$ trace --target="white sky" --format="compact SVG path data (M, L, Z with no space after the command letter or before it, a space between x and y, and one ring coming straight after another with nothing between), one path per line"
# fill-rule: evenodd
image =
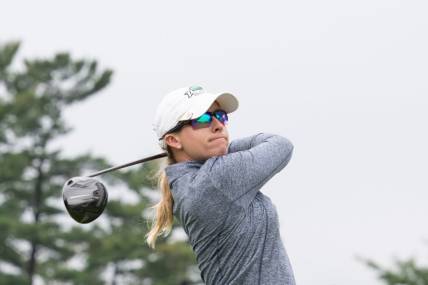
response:
M357 261L356 256L372 258L384 265L390 265L393 259L415 256L426 265L428 254L427 200L428 118L427 78L428 74L428 1L369 0L349 1L185 1L172 1L80 1L3 1L0 10L0 41L22 40L21 57L48 56L57 51L70 51L74 57L96 58L101 65L115 70L112 84L94 97L69 109L65 116L75 130L59 142L71 156L89 150L105 156L115 163L122 163L160 152L151 125L155 108L166 92L190 84L198 84L210 91L231 91L240 99L240 109L230 116L229 132L232 139L263 131L280 134L289 138L295 144L294 155L288 166L265 186L263 192L271 197L279 212L282 236L299 285L379 285L374 272Z

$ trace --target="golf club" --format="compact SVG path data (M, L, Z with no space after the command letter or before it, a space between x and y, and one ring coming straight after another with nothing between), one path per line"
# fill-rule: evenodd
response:
M83 224L90 223L101 215L107 205L108 195L106 187L99 181L93 177L109 172L137 164L164 157L169 155L165 152L127 163L96 172L87 176L80 176L74 177L66 181L63 187L63 198L65 206L70 216L76 221Z

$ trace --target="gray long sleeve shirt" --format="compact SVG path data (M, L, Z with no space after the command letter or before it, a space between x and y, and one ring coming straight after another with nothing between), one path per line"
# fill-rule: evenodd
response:
M181 223L195 253L202 280L209 285L254 285L286 285L295 284L293 271L279 232L279 224L276 208L269 197L260 192L261 187L271 178L288 164L293 152L293 145L286 137L265 133L260 133L255 135L234 140L229 145L228 154L212 157L206 160L191 160L168 165L165 170L169 181L174 201L173 214Z

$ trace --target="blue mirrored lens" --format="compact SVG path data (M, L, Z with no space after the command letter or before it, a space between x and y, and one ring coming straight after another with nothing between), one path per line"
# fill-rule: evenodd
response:
M228 117L226 112L221 110L219 110L214 113L217 119L221 122L225 124L228 122Z
M199 123L210 123L212 118L211 118L210 114L206 113L204 114L195 120Z
M191 121L193 128L200 128L207 127L211 124L212 120L212 116L215 116L217 120L218 120L225 125L228 121L228 117L226 112L222 110L217 110L213 113L207 112L199 117Z

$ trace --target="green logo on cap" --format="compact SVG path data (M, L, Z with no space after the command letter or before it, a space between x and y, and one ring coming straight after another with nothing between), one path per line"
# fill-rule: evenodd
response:
M203 88L199 86L191 86L185 93L185 95L189 98L190 98L194 95L198 95L203 92Z
M201 91L202 91L202 87L198 86L192 86L189 88L192 92Z

